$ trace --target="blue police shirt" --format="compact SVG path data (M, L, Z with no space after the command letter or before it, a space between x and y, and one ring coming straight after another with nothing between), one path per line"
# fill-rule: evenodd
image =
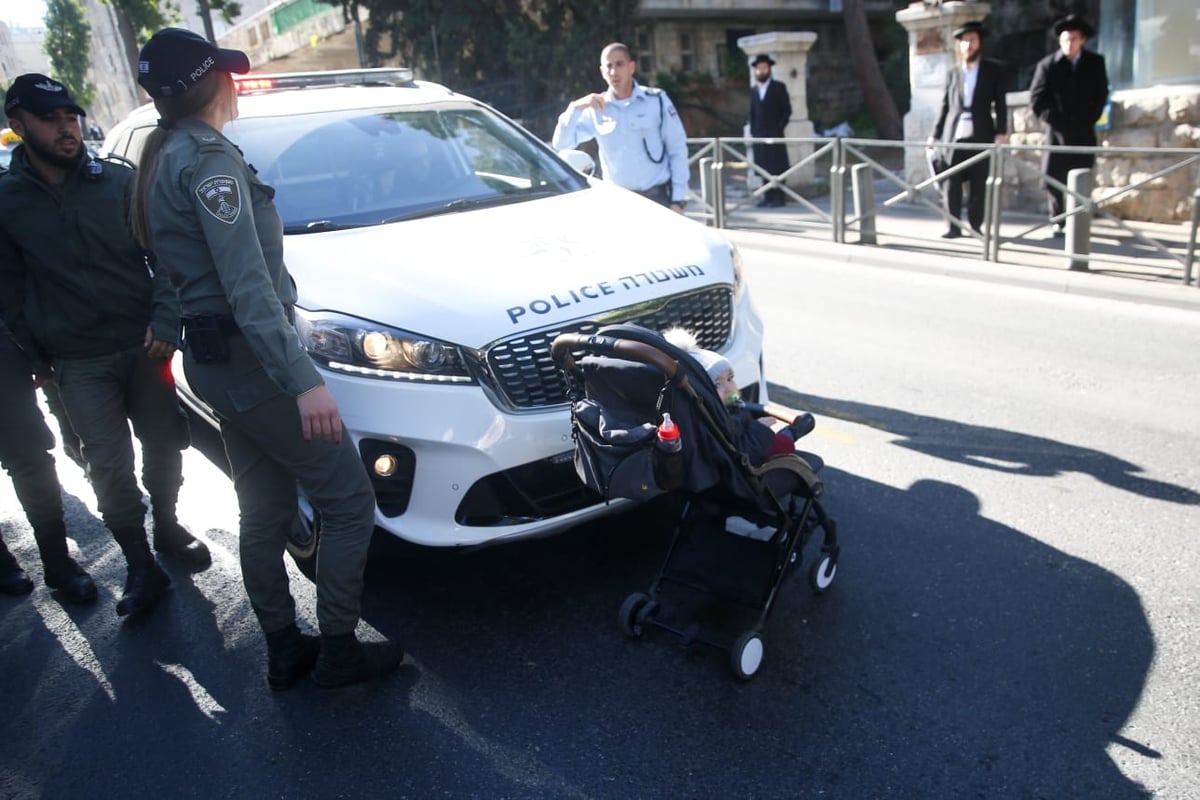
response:
M555 149L568 149L593 139L597 141L603 177L627 189L643 191L670 181L672 202L682 203L686 198L688 182L688 157L686 135L677 111L666 93L656 89L649 91L634 81L631 96L624 100L614 99L611 89L603 93L606 103L604 110L589 108L581 111L569 106L559 117L552 139Z

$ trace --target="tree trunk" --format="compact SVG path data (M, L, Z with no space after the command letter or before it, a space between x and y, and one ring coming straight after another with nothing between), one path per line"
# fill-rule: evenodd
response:
M899 140L903 138L902 126L896 105L888 90L881 71L868 24L863 0L843 0L843 15L846 28L847 43L858 82L864 94L868 112L880 137L884 139Z
M118 30L129 67L129 74L135 78L139 75L138 68L138 60L139 50L134 29L126 12L121 8L114 4L113 8L117 16Z

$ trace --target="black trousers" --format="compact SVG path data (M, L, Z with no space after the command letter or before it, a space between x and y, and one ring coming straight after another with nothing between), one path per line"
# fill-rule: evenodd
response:
M1074 169L1094 169L1095 157L1091 154L1053 153L1048 155L1044 160L1044 171L1048 176L1066 184L1069 172ZM1047 183L1046 188L1050 217L1057 216L1065 211L1064 193L1060 190ZM1064 220L1058 224L1065 224Z
M671 202L672 183L668 181L644 190L634 190L639 194L660 204L669 207Z
M951 220L950 227L956 228L955 221L960 219L963 201L964 182L970 184L968 200L968 221L972 229L979 231L983 223L989 162L985 159L946 179L944 207ZM951 160L951 168L980 153L976 150L956 149Z

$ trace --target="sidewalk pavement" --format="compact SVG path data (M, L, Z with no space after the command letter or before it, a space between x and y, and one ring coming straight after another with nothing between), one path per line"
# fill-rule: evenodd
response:
M1158 244L1177 259L1104 218L1093 219L1091 236L1092 256L1086 271L1070 270L1062 238L1051 238L1045 216L1004 212L1001 223L1000 262L985 260L983 241L969 236L952 240L941 239L948 223L935 211L919 203L901 203L885 208L879 205L876 220L877 244L859 244L861 234L857 224L848 226L845 245L833 242L827 197L811 201L822 210L820 214L794 201L781 208L755 208L749 200L729 197L726 206L726 230L734 240L770 249L781 249L780 235L804 239L803 246L787 245L789 253L799 249L827 259L961 277L1088 296L1103 297L1200 311L1200 245L1196 250L1191 286L1182 282L1190 222L1170 224L1125 221L1130 229ZM876 200L881 204L889 195L877 189Z

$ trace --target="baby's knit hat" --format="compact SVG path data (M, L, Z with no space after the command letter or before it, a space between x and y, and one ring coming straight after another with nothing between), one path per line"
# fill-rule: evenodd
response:
M732 366L726 358L717 352L700 348L693 334L688 330L681 328L673 328L663 333L663 337L671 344L685 351L705 369L710 378L715 382L724 372L732 370Z

